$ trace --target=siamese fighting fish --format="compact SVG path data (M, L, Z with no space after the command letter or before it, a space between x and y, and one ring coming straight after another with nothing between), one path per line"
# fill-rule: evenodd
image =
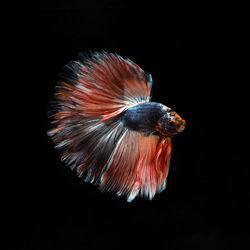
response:
M78 59L67 64L59 75L59 80L56 86L51 108L49 112L50 126L48 134L54 142L55 148L61 151L61 160L87 182L97 185L102 192L114 192L119 196L126 195L129 202L137 196L151 200L156 194L164 190L166 186L166 180L168 175L172 148L171 138L184 130L186 123L174 110L162 104L155 102L150 102L152 83L152 77L131 60L123 58L117 54L104 52L93 52L87 53L80 53Z

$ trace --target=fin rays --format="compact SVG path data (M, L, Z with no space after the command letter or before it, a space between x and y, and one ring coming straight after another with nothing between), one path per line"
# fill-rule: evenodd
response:
M105 53L93 53L90 58L80 53L78 61L72 61L64 67L61 79L56 88L51 125L48 135L54 140L55 147L61 151L63 161L72 169L76 169L79 176L83 177L87 181L100 186L101 191L114 191L119 195L127 195L128 202L138 196L152 199L154 195L164 189L168 171L172 148L171 139L166 137L162 138L155 135L146 137L141 133L130 130L122 123L121 114L129 108L144 102L149 102L152 83L152 77L144 72L141 68L130 60L126 60L117 55Z
M150 98L150 94L152 83L152 78L148 75L137 65L130 60L126 60L117 55L103 52L105 53L93 53L89 59L82 61L83 56L80 55L80 60L76 61L72 61L65 67L64 71L61 75L62 79L58 87L57 95L59 100L66 101L67 95L70 95L71 102L78 104L85 117L101 116L103 120L113 117L130 107L143 102L148 102Z

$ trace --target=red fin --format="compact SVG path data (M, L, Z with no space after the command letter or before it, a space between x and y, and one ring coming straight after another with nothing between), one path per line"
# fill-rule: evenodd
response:
M119 114L128 108L139 103L149 101L151 86L151 76L146 74L141 68L131 61L110 53L99 53L95 52L89 57L85 57L80 53L79 60L71 62L65 66L63 72L60 74L62 79L56 88L51 127L48 134L54 140L56 147L62 150L62 158L72 169L77 168L79 175L85 175L86 180L98 183L100 176L105 170L107 162L115 147L116 142L125 130L124 126L119 119Z
M62 152L62 160L73 169L77 169L78 173L87 181L93 182L105 191L116 191L118 195L127 195L130 202L137 195L152 199L156 192L160 192L164 187L168 171L172 148L170 138L161 138L157 136L146 137L141 133L129 130L122 122L119 114L130 107L143 102L148 102L150 98L151 83L151 76L146 74L142 69L130 60L125 60L117 55L105 53L94 53L89 59L72 62L67 65L62 75L63 79L56 88L54 112L51 123L52 127L47 134L54 140L57 149L58 147Z
M96 52L86 59L82 55L78 61L73 61L66 66L64 71L61 75L63 79L57 89L56 97L59 101L68 102L69 105L75 105L73 106L86 117L100 117L104 120L115 116L132 106L136 105L140 103L149 101L152 82L151 76L146 73L137 65L128 59L126 60L119 56L109 53L98 53Z
M119 118L112 118L103 122L87 119L77 115L73 113L64 113L57 114L56 118L60 121L57 127L49 131L49 135L52 136L57 148L62 149L62 160L73 169L76 168L79 175L84 177L85 181L92 182L97 185L100 185L100 189L104 191L114 191L119 195L127 195L128 202L132 200L138 195L145 198L152 199L156 193L160 192L165 188L169 167L172 149L171 137L161 137L154 135L145 137L142 133L129 130L122 123Z
M60 120L55 120L58 123L56 127L51 129L47 134L52 137L56 145L55 147L61 150L62 155L62 159L72 170L76 168L79 175L87 181L93 182L94 184L98 184L102 175L106 170L106 167L112 153L115 149L116 143L120 139L124 132L124 126L118 118L113 118L108 121L101 122L97 120L93 120L82 117L73 112L70 114L58 114L54 117Z
M113 154L106 172L103 175L100 186L103 191L116 191L118 195L127 195L129 201L133 200L138 195L151 200L157 192L161 192L165 187L168 173L172 149L171 139L169 137L161 138L158 136L153 136L145 137L143 134L127 130L116 147Z

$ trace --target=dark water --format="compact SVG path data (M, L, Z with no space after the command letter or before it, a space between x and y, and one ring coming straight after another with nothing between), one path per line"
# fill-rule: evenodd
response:
M239 3L234 4L203 1L192 2L184 1L171 2L163 5L154 1L148 4L131 1L107 1L36 1L32 4L19 5L13 4L9 18L5 24L9 33L9 43L7 48L12 62L8 66L11 72L8 77L11 96L5 104L10 107L10 118L6 124L12 128L12 134L2 133L8 142L5 146L7 150L8 164L3 164L8 173L2 175L4 217L2 221L2 234L5 239L5 249L114 249L140 247L151 247L157 249L249 249L249 163L246 159L248 143L246 136L248 130L247 113L242 112L248 101L248 83L247 72L249 68L248 31L246 6ZM75 173L60 163L60 155L53 149L53 145L46 135L48 124L46 117L48 102L52 97L57 75L64 64L77 57L77 52L87 50L116 52L124 57L129 57L153 76L153 101L160 102L174 109L187 123L187 129L173 140L174 146L167 189L152 201L136 200L130 203L112 194L102 194L96 188L78 179Z

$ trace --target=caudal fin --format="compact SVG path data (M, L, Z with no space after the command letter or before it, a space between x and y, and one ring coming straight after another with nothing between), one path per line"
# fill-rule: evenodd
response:
M130 131L123 123L121 117L122 113L129 108L138 104L149 101L152 82L152 78L137 65L131 61L114 54L103 52L105 53L94 53L87 57L81 53L78 60L71 62L64 67L60 81L56 87L55 97L51 117L51 127L47 134L53 139L56 148L60 149L63 161L73 169L77 169L78 174L88 181L100 186L102 191L114 191L120 195L127 195L129 200L133 199L137 194L150 199L163 188L167 176L171 152L171 143L169 138L162 139L158 136L146 137L138 132Z

